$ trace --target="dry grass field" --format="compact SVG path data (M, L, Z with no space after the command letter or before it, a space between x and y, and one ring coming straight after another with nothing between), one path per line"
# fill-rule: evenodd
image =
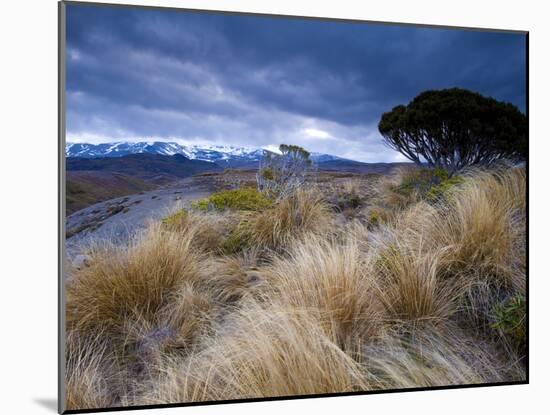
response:
M66 365L67 409L76 409L298 395L525 380L526 202L526 179L524 168L483 171L474 169L448 179L432 169L402 168L386 175L319 173L314 180L283 199L272 200L248 187L255 182L252 174L245 174L235 187L235 177L228 179L226 189L186 210L177 210L135 237L128 245L102 245L91 248L89 266L71 270L67 283L67 354Z

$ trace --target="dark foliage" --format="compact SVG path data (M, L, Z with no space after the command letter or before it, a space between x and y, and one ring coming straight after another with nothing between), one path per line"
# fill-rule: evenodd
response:
M420 94L407 105L399 105L389 112L383 114L378 126L380 132L390 147L400 152L415 163L426 163L431 166L443 168L452 174L464 167L472 165L489 165L499 160L506 159L515 162L525 160L527 153L527 118L514 105L498 101L464 89L455 88L450 89L426 91Z

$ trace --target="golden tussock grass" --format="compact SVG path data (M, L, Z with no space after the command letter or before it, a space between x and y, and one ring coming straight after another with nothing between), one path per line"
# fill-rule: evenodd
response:
M326 329L326 335L332 336L332 340L344 348L351 350L359 343L372 336L376 335L385 317L381 311L381 303L375 295L376 283L371 272L370 259L361 251L357 242L352 239L339 243L334 240L326 240L318 236L309 236L307 240L295 243L289 250L287 258L276 257L271 264L262 270L262 274L269 286L268 297L270 301L282 307L291 307L307 311L318 320L320 325Z
M191 243L194 248L200 251L211 252L217 253L224 250L224 245L239 223L243 214L231 210L206 212L198 210L187 210L180 208L176 208L163 219L162 224L164 229L182 234L192 234Z
M378 299L383 305L389 318L395 321L406 320L438 322L446 320L456 312L463 288L460 281L443 278L444 265L443 261L447 253L445 249L423 252L422 245L412 246L402 242L395 236L384 244L378 244L373 250L374 257L372 271L377 277Z
M115 371L108 355L108 351L102 336L84 338L69 332L66 339L66 345L67 355L65 375L65 395L67 409L79 409L102 408L111 406L116 402L112 391L112 378Z
M203 277L202 285L212 296L217 301L226 304L233 303L250 294L257 285L261 283L258 271L259 260L258 251L254 249L250 249L237 254L211 258L205 265L201 273Z
M105 348L105 353L95 353L96 341L91 342L84 355L83 364L74 365L68 364L67 369L72 374L85 368L86 373L94 371L96 367L117 365L119 371L130 371L128 382L147 371L147 359L160 353L183 353L193 348L199 334L204 332L216 310L208 292L199 290L202 253L192 246L194 231L183 233L165 231L160 225L153 225L147 231L130 242L128 246L101 246L91 251L89 266L74 272L66 287L66 310L67 330L72 337L84 342L100 337L104 339L101 347ZM68 350L67 362L80 361L82 351L73 348ZM131 386L127 385L117 392L112 392L116 397ZM67 405L74 405L67 396ZM70 378L79 378L78 373Z
M394 332L379 341L365 347L365 363L370 381L378 389L386 389L456 385L491 383L505 381L521 380L525 374L516 361L502 362L495 354L495 350L480 339L471 337L457 327L452 325L435 327L426 323L421 330L396 327Z
M329 208L323 199L321 194L314 190L298 190L293 194L277 202L274 207L263 211L251 218L246 229L251 247L265 247L279 251L285 248L295 240L311 234L326 235L333 231L333 219Z
M411 181L418 173L419 167L410 167L399 167L392 170L390 174L380 176L374 186L373 193L378 202L388 210L392 212L398 211L403 209L420 200L417 190L413 188L408 192L401 192L396 190L404 183Z
M513 292L525 295L526 249L525 175L523 169L512 169L506 172L489 172L475 171L468 174L464 183L454 189L446 198L431 206L424 202L419 203L403 214L395 226L395 234L403 244L420 249L419 256L432 256L440 258L440 275L447 280L458 282L458 286L465 293L467 302L462 305L471 317L486 319L495 303Z
M437 219L432 222L431 232L435 243L450 246L453 259L456 265L454 272L458 272L457 268L461 268L472 275L484 275L494 277L500 283L524 292L525 274L525 217L526 180L523 170L513 169L506 173L496 174L478 172L462 186L459 192L453 193L445 204L439 208Z
M316 320L305 313L288 308L283 310L271 307L266 308L253 302L248 302L241 307L218 336L210 339L208 347L202 352L192 356L182 364L169 364L164 370L161 379L153 379L142 396L142 403L205 401L227 399L300 395L365 390L367 386L360 365L329 339Z
M186 284L198 280L200 255L202 254L191 247L192 233L181 234L163 231L160 226L156 225L148 229L146 233L129 243L129 246L110 246L99 248L91 252L90 266L74 273L71 281L67 285L67 324L69 329L82 332L104 330L114 333L119 333L129 319L152 319L169 304L180 289Z
M189 213L173 226L155 225L127 246L95 249L89 267L75 271L67 285L67 320L72 339L82 346L68 348L67 402L73 407L87 407L218 400L509 381L525 379L525 334L505 324L509 317L523 319L519 299L525 295L525 173L521 168L504 171L471 171L463 174L464 180L448 188L437 200L385 201L392 214L374 228L358 219L336 226L335 216L319 193L302 190L264 210L247 214ZM405 171L387 179L387 186L399 186ZM215 237L205 236L209 228Z

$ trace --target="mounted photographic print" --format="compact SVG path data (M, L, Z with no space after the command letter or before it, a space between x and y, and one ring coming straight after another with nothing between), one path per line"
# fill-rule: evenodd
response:
M527 32L89 3L60 2L60 411L70 412L328 396L528 382L527 197L528 139Z

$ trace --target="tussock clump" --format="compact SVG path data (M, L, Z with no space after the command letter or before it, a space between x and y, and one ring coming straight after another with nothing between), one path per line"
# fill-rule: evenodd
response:
M358 181L348 180L331 187L332 199L331 201L333 205L337 210L342 211L357 209L364 205L365 201L364 193L357 182Z
M297 190L291 194L275 202L272 207L258 212L247 211L239 213L239 219L237 223L233 222L220 247L222 253L233 254L252 249L282 251L290 245L294 240L301 239L306 235L327 234L334 231L334 224L333 217L328 206L318 192L312 191Z
M444 321L452 316L459 306L459 301L464 290L460 281L443 278L446 249L441 249L424 252L421 244L417 246L408 244L404 241L400 240L398 234L392 234L393 238L383 244L378 244L373 254L373 271L377 276L378 297L384 306L389 317L396 321L403 320L430 321L434 323L438 321Z
M65 394L66 409L79 409L104 408L114 405L116 396L112 393L113 379L116 373L112 361L109 357L107 347L101 337L90 337L85 341L69 332L66 339Z
M397 219L404 210L422 201L434 203L441 199L446 198L449 193L466 181L462 176L454 176L450 177L446 171L440 168L421 168L412 166L394 169L390 175L381 176L374 188L373 205L366 207L366 215L371 226Z
M368 258L360 251L358 243L354 240L349 240L344 243L331 242L311 235L306 241L296 243L289 251L286 258L275 258L271 264L261 271L269 286L269 299L282 307L289 307L305 310L318 319L321 326L326 329L326 335L333 335L332 340L347 350L352 350L359 343L373 336L377 335L385 318L381 305L375 295L375 283Z
M459 321L461 325L487 338L495 337L494 320L494 308L508 299L525 293L525 206L524 197L526 183L524 169L511 169L507 171L492 172L472 171L465 175L465 181L448 193L444 199L435 204L417 203L402 214L398 220L378 234L377 248L387 260L381 262L385 269L382 275L402 275L404 281L418 293L433 293L432 298L440 305L436 308L443 312L435 315ZM514 336L504 336L499 332L498 343L514 359L513 353L525 354L525 350L518 351L513 345L524 344ZM406 300L417 310L426 306L411 293L403 293L401 304ZM423 264L424 270L419 273L411 274L418 267L413 264ZM392 289L384 289L385 294L393 293ZM408 274L419 276L412 279ZM404 250L410 253L403 255Z
M367 225L372 229L379 227L381 225L394 222L402 211L420 200L420 196L415 187L410 185L412 178L417 177L418 168L414 167L400 167L392 170L390 174L380 176L373 182L369 203L362 209L362 213L366 220Z
M240 189L226 190L216 192L207 198L198 201L192 206L198 209L204 211L216 210L221 211L228 209L250 211L260 211L271 206L272 204L271 200L254 188L250 187L238 188Z
M379 202L379 204L392 211L401 210L420 200L419 190L415 184L418 179L419 171L418 167L402 167L394 169L389 175L384 175L379 178L375 188L375 197Z
M513 169L510 171L497 174L477 172L474 179L466 181L459 192L454 192L447 203L440 208L440 221L435 221L431 233L436 243L450 246L456 266L453 272L458 272L459 267L473 276L485 275L492 276L501 284L523 292L525 288L525 234L526 230L525 191L526 180L523 169Z
M525 246L526 222L525 202L514 193L525 194L525 177L522 169L513 169L506 172L480 172L470 173L465 182L448 194L446 198L432 207L425 204L418 204L411 210L405 213L397 225L397 234L411 246L423 246L426 252L445 250L445 263L449 277L467 279L474 283L489 281L495 285L523 293L525 289Z
M396 220L396 231L399 238L411 246L424 246L425 250L444 249L448 250L446 257L451 274L472 277L493 276L503 284L523 291L525 256L525 200L515 192L525 195L525 177L523 169L511 169L510 171L497 173L476 171L467 175L464 183L449 192L445 199L433 206L423 203L418 203Z
M211 297L197 286L197 284L184 283L181 287L172 294L169 302L150 319L142 318L130 319L124 328L125 338L125 351L132 353L128 358L138 358L143 366L137 367L139 371L143 370L150 360L167 353L177 353L183 356L196 347L202 336L207 334L210 327L210 321L217 314Z
M68 330L83 341L90 338L101 337L108 352L103 355L101 365L116 364L119 373L125 372L128 376L123 376L119 386L111 391L118 399L134 387L134 383L151 370L151 358L165 354L185 354L195 347L199 339L206 331L216 311L209 293L198 290L200 264L203 259L200 252L192 246L193 233L180 234L163 230L160 225L155 225L131 242L129 246L110 247L106 246L92 252L89 266L75 272L67 287L66 313ZM81 359L77 356L69 358Z
M183 234L188 234L192 235L191 245L198 250L209 253L217 253L224 252L228 243L240 221L243 214L236 212L229 211L217 212L207 212L179 209L165 217L162 221L162 226L166 230Z
M399 332L399 328L380 341L367 346L364 351L365 361L371 383L376 385L377 389L387 389L455 385L476 384L515 380L521 380L524 376L523 370L513 361L509 361L508 366L501 364L495 351L480 339L472 338L455 326L435 327L425 324L421 330L407 330Z
M244 230L247 234L250 246L263 247L279 251L289 246L294 240L302 238L306 235L327 235L333 232L333 220L330 210L318 192L298 190L289 196L278 201L273 207L262 212L250 219Z
M254 302L247 302L227 325L219 336L212 339L209 347L204 351L193 356L184 364L168 365L161 380L155 379L149 385L147 392L143 394L141 403L156 403L202 401L315 394L364 390L368 389L361 366L329 339L322 328L306 314L288 308L283 310L272 308L266 309Z
M181 235L163 231L160 226L151 226L143 236L132 241L129 246L115 246L99 248L91 253L90 265L74 273L72 281L67 285L67 322L69 329L84 332L98 332L104 330L111 333L119 333L129 319L136 318L154 319L158 312L168 305L174 296L183 285L197 280L201 255L190 246L193 238L192 232Z
M202 285L212 296L217 301L227 304L233 303L250 294L253 289L262 283L262 278L258 269L259 261L257 250L252 249L238 254L214 258L207 264L202 273L203 277Z

